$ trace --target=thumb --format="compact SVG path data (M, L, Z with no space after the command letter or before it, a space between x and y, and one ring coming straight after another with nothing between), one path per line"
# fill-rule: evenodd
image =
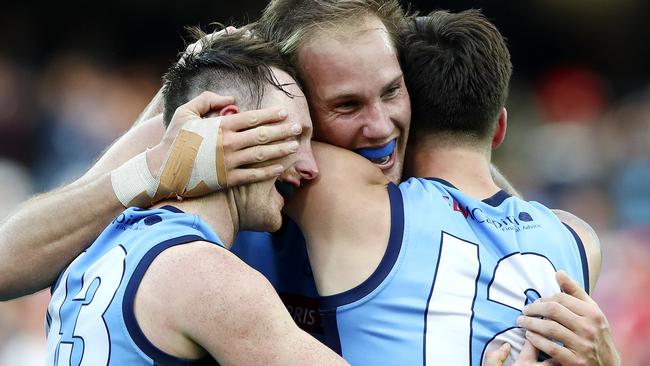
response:
M485 362L484 366L502 366L507 359L510 353L511 347L510 343L503 343L498 349L489 351L486 355Z

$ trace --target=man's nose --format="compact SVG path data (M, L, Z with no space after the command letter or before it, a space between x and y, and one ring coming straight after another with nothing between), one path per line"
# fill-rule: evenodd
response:
M371 107L364 122L363 131L364 137L368 139L384 139L392 134L395 126L386 108L380 103L377 103Z
M314 157L312 153L305 153L296 165L296 169L301 176L302 179L311 180L315 179L319 173Z

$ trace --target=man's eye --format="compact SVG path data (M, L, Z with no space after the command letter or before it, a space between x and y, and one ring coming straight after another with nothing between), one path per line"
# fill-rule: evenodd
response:
M337 111L344 112L349 112L353 111L357 108L359 104L357 102L349 101L350 102L345 102L337 104L335 108Z
M399 93L401 88L398 86L394 87L389 89L385 92L383 97L387 99L390 99L396 97Z

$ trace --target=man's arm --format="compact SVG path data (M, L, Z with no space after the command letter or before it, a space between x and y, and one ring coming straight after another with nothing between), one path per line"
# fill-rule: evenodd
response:
M516 190L502 173L498 169L492 162L490 166L491 170L491 175L496 185L504 191L512 196L522 198L521 194Z
M147 338L162 351L184 358L201 358L204 349L223 365L346 365L345 361L324 345L298 328L268 281L259 273L246 265L232 253L213 244L202 242L195 242L171 248L163 252L153 261L145 274L137 291L134 309L137 321Z
M588 223L576 216L568 212L556 209L552 210L558 218L561 221L573 229L581 240L583 244L588 263L590 288L589 290L590 294L594 289L599 277L602 263L602 252L599 237L593 229Z
M53 283L57 275L69 262L87 247L118 213L124 209L113 192L110 175L110 171L146 148L158 142L163 131L161 121L151 120L128 132L119 139L86 174L71 184L47 193L33 197L24 203L0 225L0 259L0 300L7 300L35 292L48 286Z
M132 129L119 139L85 175L73 183L49 193L32 198L25 203L0 226L0 300L6 300L25 295L51 285L60 271L77 255L87 247L116 215L124 208L114 193L111 178L111 171L147 148L156 145L147 154L147 165L152 174L158 172L175 141L174 137L188 120L175 117L167 130L164 130L159 118L154 118ZM300 133L287 124L263 125L270 122L277 122L287 118L277 108L246 112L221 118L221 128L224 158L229 185L235 185L267 179L277 175L284 168L276 164L265 167L247 168L249 163L267 161L292 153L291 142L284 140ZM214 107L220 104L224 106L233 102L232 98L220 97L213 95L209 106ZM195 114L184 117L197 119Z
M519 319L519 325L527 329L526 337L536 348L548 354L563 366L583 365L598 366L617 366L621 364L620 357L616 349L608 321L596 302L574 281L561 271L556 276L562 292L551 297L544 298L524 308L524 316ZM594 288L600 274L601 262L601 252L599 239L594 230L585 222L574 215L564 211L554 210L559 219L574 229L582 241L586 252L589 270L590 293ZM554 343L549 339L559 340L562 344Z

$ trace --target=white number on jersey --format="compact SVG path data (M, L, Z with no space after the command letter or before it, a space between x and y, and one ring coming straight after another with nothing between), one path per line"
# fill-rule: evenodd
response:
M471 345L472 322L481 266L478 245L443 233L434 284L429 298L425 323L425 365L469 365L473 364ZM526 302L528 291L534 291L541 296L550 296L560 291L558 284L544 279L554 278L555 269L548 259L535 253L514 253L501 259L494 270L494 275L487 286L488 300L521 311ZM486 346L486 350L493 350L505 341L514 346L512 355L504 365L511 364L523 343L523 329L513 328L494 335L494 339Z
M125 268L124 261L126 254L125 249L118 245L89 267L83 275L83 287L73 296L67 293L69 271L85 254L80 255L68 268L61 277L59 286L53 295L47 310L52 318L48 336L48 363L59 366L66 365L72 365L72 357L75 344L71 338L79 338L83 342L76 342L77 345L83 344L79 366L92 365L107 365L109 357L109 336L103 316L111 302L122 280ZM81 302L71 334L66 334L61 328L61 308L66 300L77 302ZM89 291L96 288L94 292Z

